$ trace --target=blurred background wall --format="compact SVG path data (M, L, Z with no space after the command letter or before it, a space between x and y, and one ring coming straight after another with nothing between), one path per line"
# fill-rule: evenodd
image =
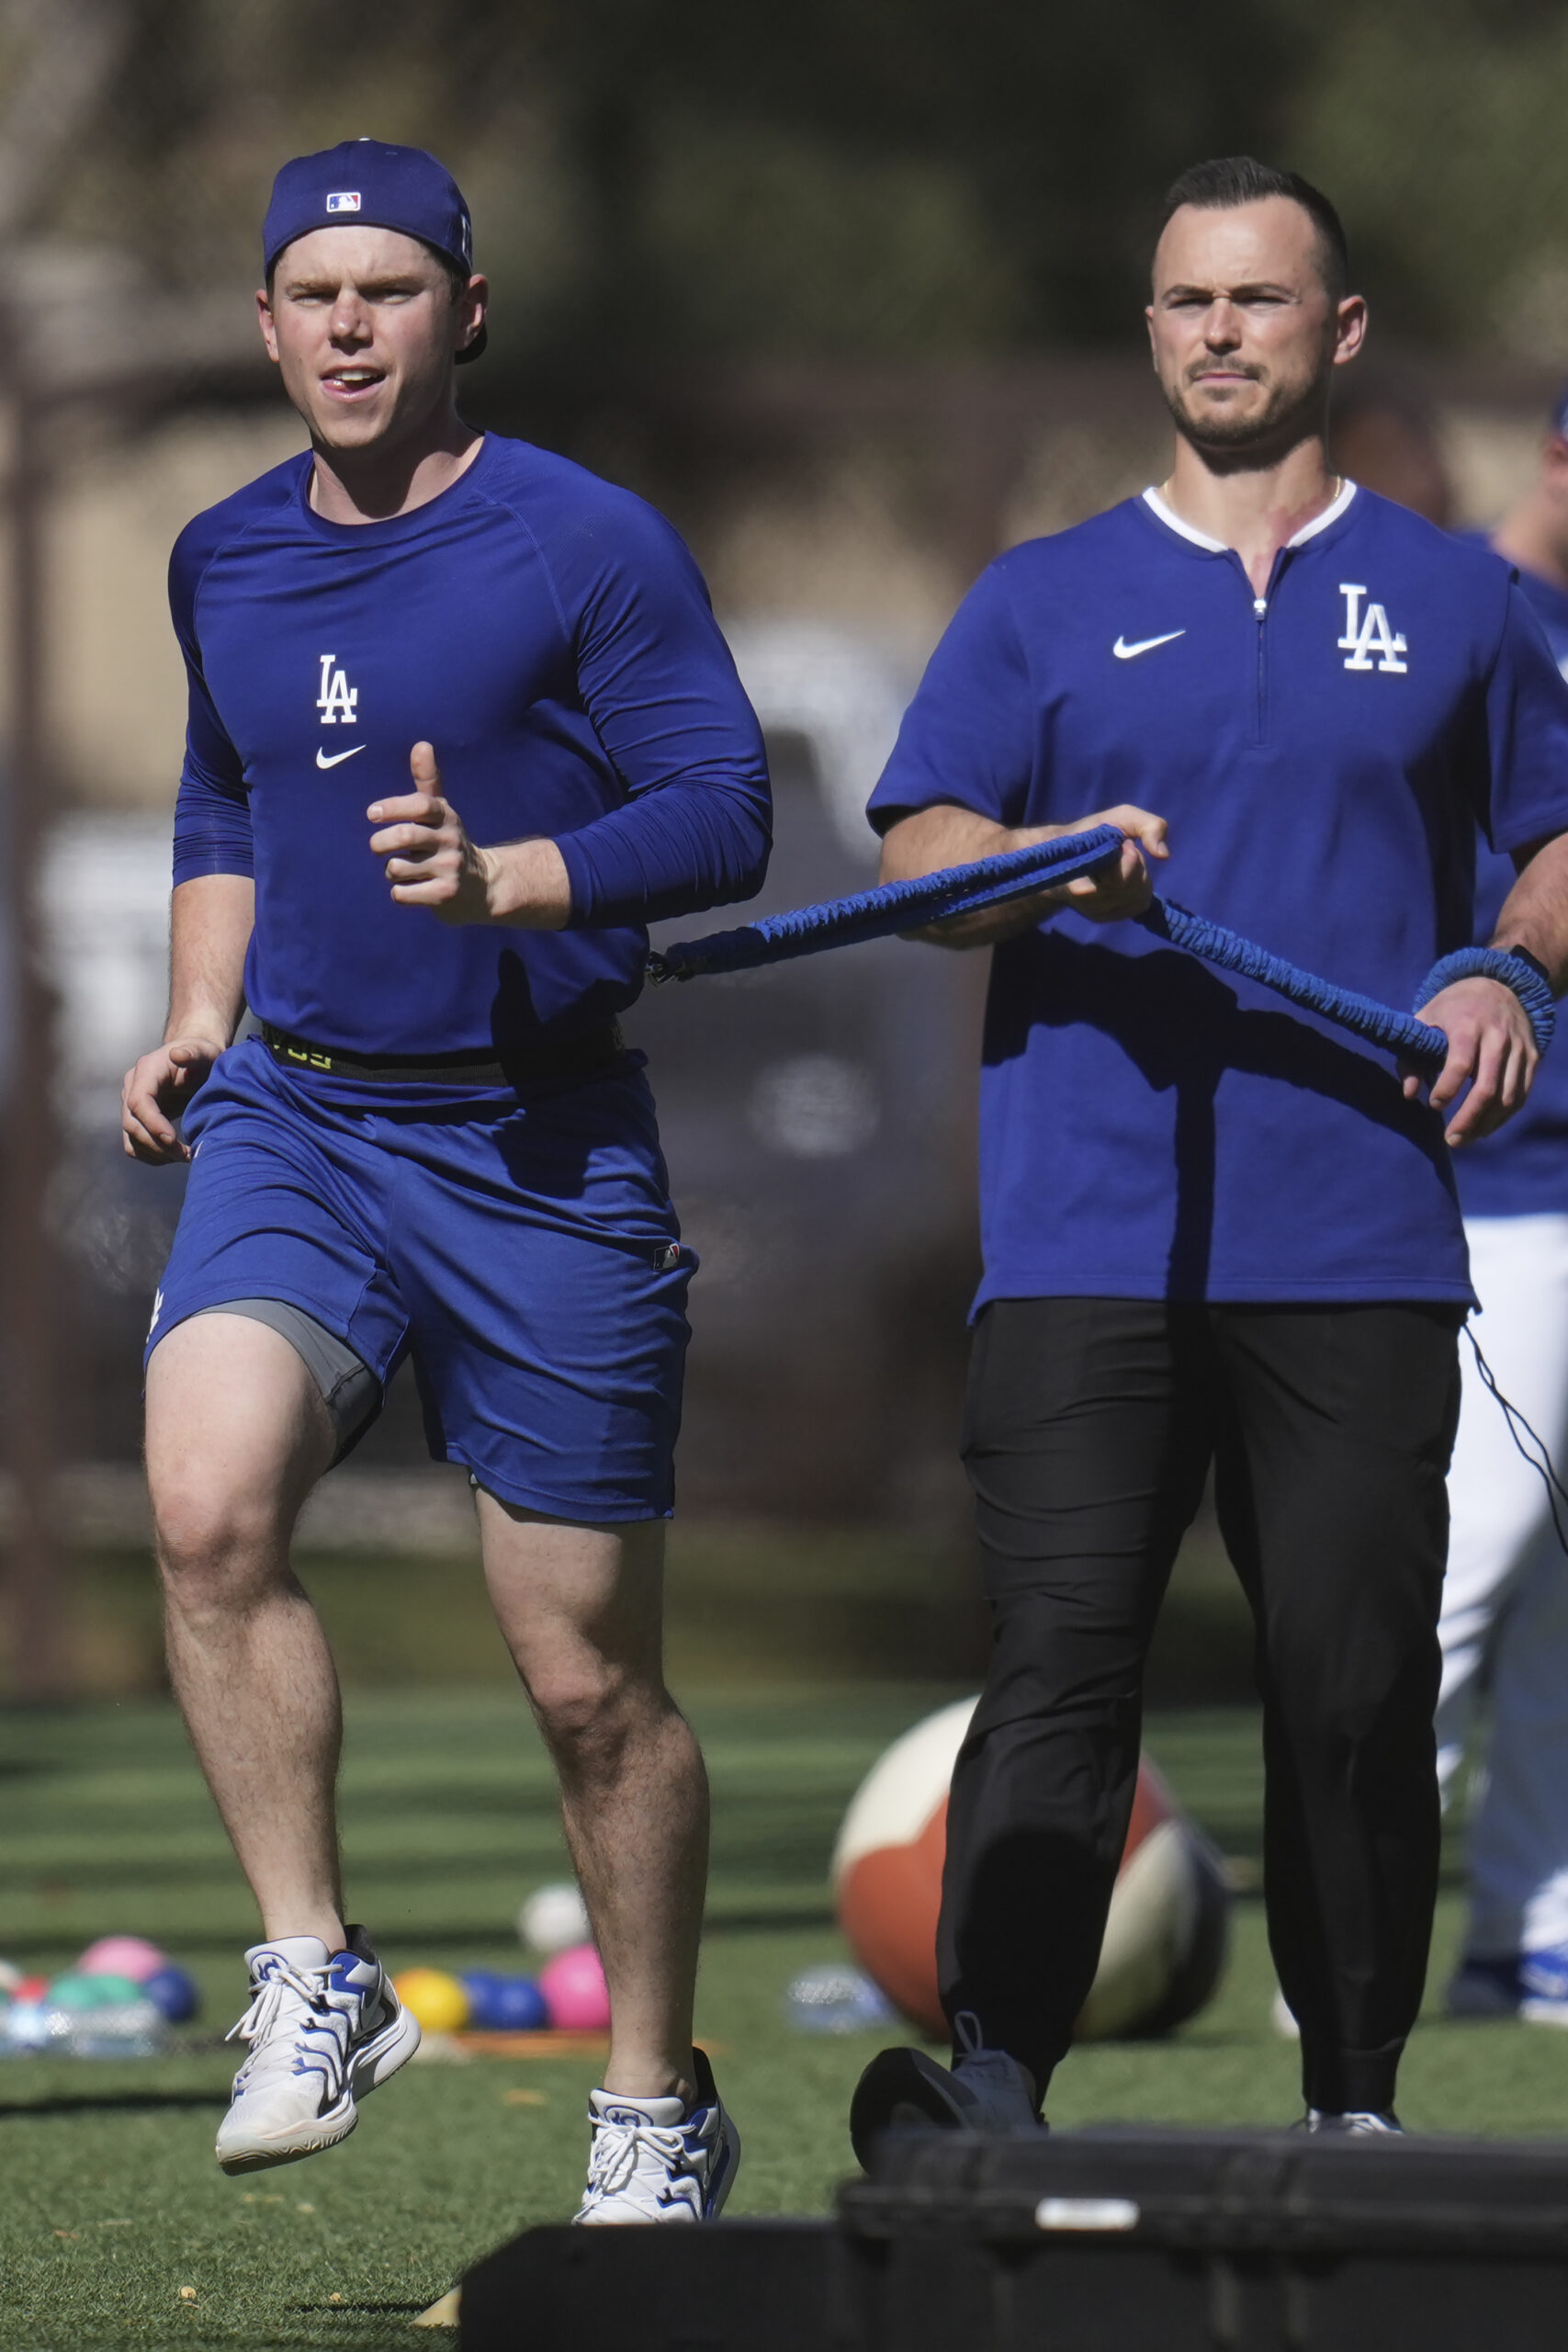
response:
M1568 12L1548 0L1104 0L1093 10L1005 0L0 0L0 461L6 480L0 636L6 854L0 865L0 1035L8 1101L0 1143L5 1687L31 1699L148 1686L159 1674L137 1455L140 1340L178 1204L179 1178L125 1164L114 1127L118 1073L162 1026L168 828L183 733L182 678L163 596L168 547L188 516L301 445L253 324L258 227L274 169L289 154L365 133L433 147L465 186L494 294L490 354L462 387L474 423L546 442L654 499L692 539L770 737L780 843L763 907L859 887L874 869L860 811L923 661L967 583L1002 546L1083 517L1164 471L1164 425L1140 341L1147 247L1162 187L1197 156L1249 149L1319 178L1343 209L1375 334L1338 418L1344 469L1452 524L1486 522L1523 481L1568 355ZM978 1643L954 1442L975 1251L970 1165L980 963L889 944L774 975L661 993L627 1024L651 1055L677 1198L700 1255L674 1575L677 1651L697 1668L966 1672ZM498 1670L479 1621L462 1480L425 1467L411 1394L313 1505L307 1541L361 1672ZM1246 1639L1211 1539L1201 1530L1180 1574L1159 1694L1220 1696L1244 1673Z

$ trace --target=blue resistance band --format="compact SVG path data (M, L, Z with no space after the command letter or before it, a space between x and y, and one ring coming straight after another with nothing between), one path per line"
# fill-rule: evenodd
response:
M887 937L951 915L970 912L1077 878L1117 854L1125 837L1118 827L1108 825L906 881L885 884L855 895L762 918L756 922L672 945L649 956L647 975L655 984L705 974L750 969L836 947Z
M950 916L979 910L1088 874L1117 853L1126 836L1109 825L907 881L882 885L853 896L762 918L754 923L673 944L649 956L647 974L653 983L754 968L836 947L897 934ZM1302 969L1218 924L1156 896L1137 921L1156 935L1218 966L1262 983L1299 1005L1434 1074L1446 1057L1447 1039L1440 1030ZM1502 980L1520 996L1542 1051L1552 1034L1553 1008L1549 990L1529 966L1497 950L1464 950L1437 966L1416 1001L1424 1002L1450 981L1476 970Z

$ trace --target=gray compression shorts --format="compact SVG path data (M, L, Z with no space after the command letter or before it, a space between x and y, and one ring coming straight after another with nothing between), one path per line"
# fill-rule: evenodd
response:
M363 1435L380 1409L383 1395L377 1376L360 1356L344 1341L299 1307L288 1303L259 1297L229 1300L197 1311L201 1314L232 1314L254 1319L276 1330L291 1344L315 1380L333 1421L339 1442L333 1463L343 1460Z

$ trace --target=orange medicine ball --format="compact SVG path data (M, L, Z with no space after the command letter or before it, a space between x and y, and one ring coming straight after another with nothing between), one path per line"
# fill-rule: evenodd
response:
M947 2033L937 1991L935 1947L951 1774L976 1702L964 1699L925 1718L887 1748L856 1792L845 1815L832 1865L839 1921L862 1967L903 2014L936 2039ZM1230 1894L1221 1858L1183 1813L1151 1760L1141 1761L1132 1817L1093 1987L1077 2026L1079 2039L1145 2037L1168 2031L1204 2007L1223 1974L1228 1945Z

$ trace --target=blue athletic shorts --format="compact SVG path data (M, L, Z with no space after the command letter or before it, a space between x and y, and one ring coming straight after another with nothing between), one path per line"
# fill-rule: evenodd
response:
M258 1039L225 1052L184 1120L194 1154L183 1211L154 1310L146 1352L191 1314L244 1297L290 1301L342 1339L386 1385L406 1354L412 1356L432 1455L468 1466L481 1487L513 1504L581 1522L633 1521L670 1514L687 1327L684 1299L696 1258L681 1242L641 1057L629 1056L602 1077L542 1084L519 1095L444 1090L412 1102L388 1100L391 1090L283 1073Z

